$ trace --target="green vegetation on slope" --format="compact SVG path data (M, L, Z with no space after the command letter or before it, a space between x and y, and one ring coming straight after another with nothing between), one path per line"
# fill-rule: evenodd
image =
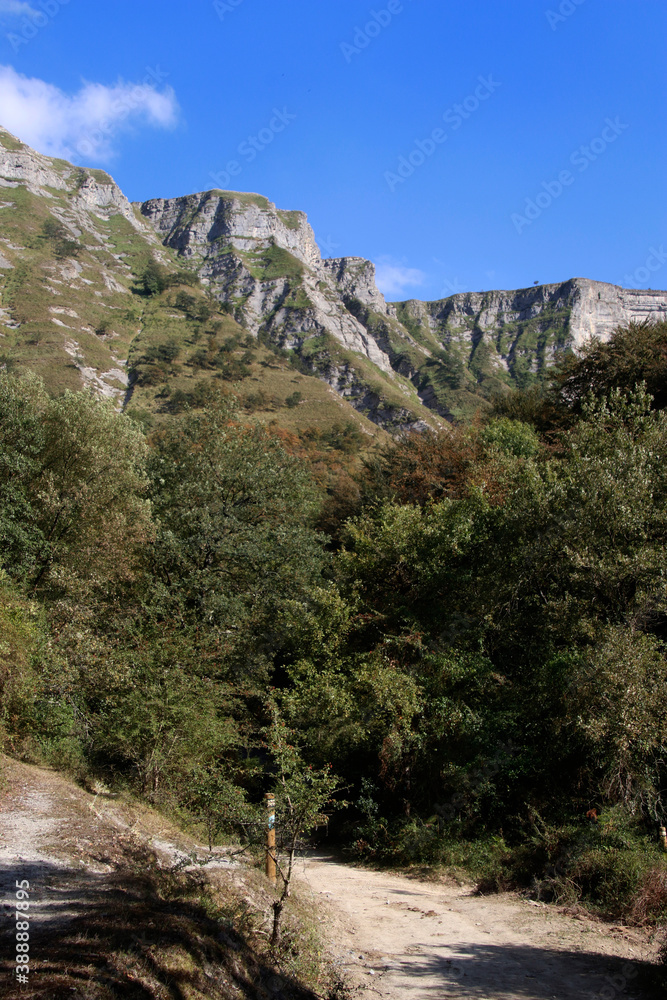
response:
M0 227L15 267L0 271L0 334L0 364L12 371L32 370L43 377L50 392L57 394L88 384L111 393L147 426L186 407L201 408L220 387L239 395L246 411L257 421L271 421L288 430L329 425L351 420L366 431L369 443L385 433L314 377L293 367L288 354L254 340L230 317L230 308L212 298L200 284L197 275L168 248L158 250L143 231L117 212L106 219L90 215L88 230L77 227L70 202L87 173L82 170L71 191L54 191L50 200L31 194L23 185L5 190L5 207L0 209ZM311 307L300 283L303 265L287 251L273 245L262 253L247 255L247 263L262 279L289 277L292 287L282 306L287 310ZM293 406L286 405L299 391L302 397Z
M553 364L568 351L570 308L546 305L537 316L521 320L509 320L500 316L495 330L489 330L486 322L482 322L483 315L492 305L492 293L480 296L474 310L465 316L447 313L447 301L426 304L402 303L397 304L398 318L414 340L431 355L427 357L403 346L402 350L415 369L413 380L435 408L457 420L469 420L479 411L488 412L496 398L506 394L510 388L524 389L546 382Z
M228 395L211 393L203 410L173 408L146 438L136 423L107 404L78 393L51 399L35 379L0 377L0 532L2 559L2 715L6 747L13 753L102 778L209 825L213 837L241 829L273 779L270 726L283 723L312 773L338 773L352 805L336 820L335 833L347 848L374 861L465 866L486 890L517 886L547 900L585 903L602 916L659 924L667 917L666 861L656 832L665 819L667 492L667 414L638 386L609 390L599 350L595 349L553 379L549 429L505 416L438 434L418 435L384 447L356 478L339 481L326 456L359 447L359 432L350 426L300 436L251 425ZM664 324L642 330L645 369L659 364L667 332ZM574 387L594 360L599 373L598 396L579 395ZM637 331L619 331L606 356L612 372ZM214 366L229 337L204 346ZM181 363L159 349L146 364Z

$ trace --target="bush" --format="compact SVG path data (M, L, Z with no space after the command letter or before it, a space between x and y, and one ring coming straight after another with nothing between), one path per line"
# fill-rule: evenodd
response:
M632 904L631 917L633 923L641 925L646 924L664 923L667 916L667 864L662 866L649 869L644 875L642 882Z
M162 293L169 287L170 281L170 277L165 267L159 264L152 258L144 268L140 278L140 286L143 293L148 296L155 296Z
M42 237L50 243L55 257L60 260L69 258L76 257L83 248L77 241L70 238L69 232L64 225L54 218L49 218L44 223L42 227Z
M177 293L174 302L174 307L183 312L191 319L205 323L210 319L212 312L211 307L205 302L183 291ZM170 279L169 284L174 283Z

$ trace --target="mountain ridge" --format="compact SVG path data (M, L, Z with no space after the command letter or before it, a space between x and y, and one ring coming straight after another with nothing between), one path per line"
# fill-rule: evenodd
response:
M62 368L55 388L75 384L72 366L84 384L135 405L146 380L144 339L150 352L175 350L186 331L192 343L205 332L205 309L224 315L215 321L227 336L250 338L302 377L314 376L362 419L389 431L442 426L444 420L469 418L497 394L541 380L557 359L595 336L607 340L615 328L628 322L667 318L667 291L635 290L582 278L521 289L458 293L434 302L387 302L376 285L374 263L361 257L323 258L305 212L280 210L263 195L214 190L132 204L105 171L88 170L39 154L0 127L0 331L3 354L14 363L39 363L31 341L42 339L47 355ZM142 270L151 259L170 273L170 281L200 288L150 303L139 296ZM162 395L203 373L182 343L180 368L162 364ZM28 308L27 299L37 286L54 298L41 310ZM190 318L175 304L189 299L206 300ZM63 228L48 257L44 234ZM55 344L53 326L73 332ZM155 399L144 392L144 404L155 409ZM146 316L151 313L150 336L146 335ZM151 378L160 378L154 358Z

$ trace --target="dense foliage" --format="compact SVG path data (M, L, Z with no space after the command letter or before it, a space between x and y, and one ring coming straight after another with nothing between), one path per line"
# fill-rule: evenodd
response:
M205 408L168 416L147 439L138 425L83 392L50 399L36 379L0 375L0 705L5 744L10 751L124 784L202 822L211 838L226 827L252 824L251 807L284 773L284 760L264 735L271 726L295 733L293 755L314 775L338 774L353 805L340 813L336 835L363 855L383 859L467 865L489 886L532 884L547 898L587 898L603 911L652 921L667 913L667 871L656 834L667 813L667 419L661 385L650 381L664 360L665 325L619 331L610 345L595 345L556 374L550 390L507 400L488 423L405 439L369 459L352 490L347 478L338 501L301 449L263 428L243 426L228 396L210 397ZM634 338L642 350L630 365ZM308 798L308 775L297 793Z

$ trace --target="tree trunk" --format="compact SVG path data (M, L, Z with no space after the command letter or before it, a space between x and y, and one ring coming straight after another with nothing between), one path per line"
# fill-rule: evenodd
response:
M274 916L271 943L272 948L277 948L280 943L281 927L281 918L284 905L284 899L282 898L273 903Z

